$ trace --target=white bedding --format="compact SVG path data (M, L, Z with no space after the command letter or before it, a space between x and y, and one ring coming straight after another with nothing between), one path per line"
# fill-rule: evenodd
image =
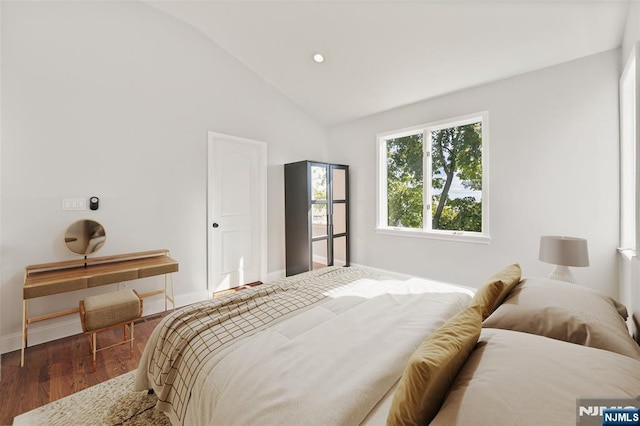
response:
M450 317L468 304L473 291L465 288L427 280L413 279L407 281L360 279L331 292L328 297L291 315L286 315L269 326L243 336L212 354L204 356L189 390L182 420L176 423L191 425L219 425L360 424L400 378L409 357L422 340L439 327ZM138 373L146 373L142 363ZM147 380L138 379L138 387ZM149 385L154 381L150 376Z
M199 376L193 391L185 423L190 425L203 424L244 425L275 424L286 425L303 423L307 425L359 424L399 378L410 355L425 337L444 323L446 319L467 305L470 297L466 292L454 287L421 280L411 280L407 282L362 280L324 303L242 340L210 360Z

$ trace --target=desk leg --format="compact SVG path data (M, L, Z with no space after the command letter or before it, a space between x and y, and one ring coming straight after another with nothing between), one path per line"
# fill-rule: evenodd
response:
M170 279L171 295L172 308L175 312L175 298L174 293L173 278L173 274L171 274L169 278Z
M174 292L172 274L165 274L164 286L165 302L165 311L167 311L168 309L167 299L171 302L172 306L172 310L175 310L175 305ZM170 281L169 283L171 294L169 297L167 291L168 284L168 281Z
M25 349L28 343L27 339L27 335L28 329L27 331L28 323L27 319L28 317L28 301L23 299L23 320L22 333L21 356L21 367L25 366L24 365L25 353Z

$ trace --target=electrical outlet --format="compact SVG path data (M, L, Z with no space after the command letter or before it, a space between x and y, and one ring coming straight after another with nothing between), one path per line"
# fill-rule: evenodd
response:
M66 211L78 210L79 211L87 209L87 204L86 199L82 198L63 198L62 203L62 209Z

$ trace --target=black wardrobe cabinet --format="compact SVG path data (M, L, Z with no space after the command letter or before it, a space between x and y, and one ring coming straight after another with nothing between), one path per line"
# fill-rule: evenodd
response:
M294 163L285 164L285 221L286 243L286 275L288 276L328 266L349 266L349 168L345 165L330 164L310 161L303 161Z

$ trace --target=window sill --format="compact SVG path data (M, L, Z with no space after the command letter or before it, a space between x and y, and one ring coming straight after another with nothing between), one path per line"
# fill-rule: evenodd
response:
M490 236L458 231L444 231L438 232L404 228L378 227L375 231L379 234L400 236L431 239L480 244L489 244L490 240Z
M637 249L625 248L618 248L618 251L621 255L629 260L630 260L637 255L636 250Z

